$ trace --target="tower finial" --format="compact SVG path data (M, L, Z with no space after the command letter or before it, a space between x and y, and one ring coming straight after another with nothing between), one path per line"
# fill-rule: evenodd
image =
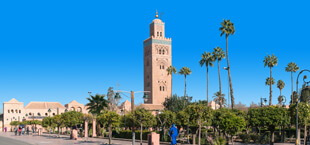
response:
M155 17L158 18L158 13L156 8L156 13Z

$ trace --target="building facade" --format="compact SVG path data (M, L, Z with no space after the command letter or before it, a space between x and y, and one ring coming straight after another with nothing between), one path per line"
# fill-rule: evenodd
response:
M74 100L64 106L58 102L31 102L24 107L24 103L20 102L13 98L9 101L3 103L3 116L2 121L3 119L2 131L4 127L7 127L9 131L10 129L11 131L11 127L10 123L13 121L38 120L42 121L42 119L46 117L51 116L51 117L58 114L61 114L67 111L76 111L84 113L88 113L87 109L84 105L79 103Z
M167 68L172 65L172 55L171 42L171 38L165 38L165 24L162 20L158 19L157 11L156 13L156 17L149 26L150 27L149 34L149 38L143 41L144 53L144 91L150 91L148 100L144 102L144 106L151 105L156 108L162 108L162 103L166 100L164 99L171 95L172 88L171 83L171 75L168 75Z

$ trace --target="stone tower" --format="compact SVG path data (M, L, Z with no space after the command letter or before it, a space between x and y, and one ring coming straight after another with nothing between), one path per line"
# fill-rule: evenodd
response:
M171 75L168 75L167 68L172 65L171 39L165 37L165 24L162 20L158 19L157 11L156 13L156 17L149 26L150 28L150 32L149 38L143 41L144 53L144 91L149 91L152 93L148 93L149 97L148 101L144 102L145 104L160 105L164 102L165 98L171 95L172 88L171 87Z

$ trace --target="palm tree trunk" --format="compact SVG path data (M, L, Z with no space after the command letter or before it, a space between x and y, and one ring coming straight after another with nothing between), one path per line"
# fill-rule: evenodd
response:
M184 98L186 95L186 74L185 77L185 89Z
M218 67L219 81L219 90L220 94L222 94L221 89L221 79L220 72L219 59L218 61Z
M208 104L208 86L209 82L208 71L208 65L207 68L207 106Z
M173 94L172 89L172 72L171 75L171 98Z
M272 104L272 70L270 66L270 85L269 83L270 87L270 95L269 106L273 105Z
M199 124L199 131L198 136L199 134L198 139L198 145L201 145L201 124Z
M228 48L228 36L226 33L226 51L227 61L228 73L230 85L231 102L232 108L233 110L235 105L234 100L233 91L231 78L230 69L229 61Z
M142 136L143 126L141 122L140 131L140 145L142 145Z
M291 85L292 83L291 88L291 95L292 93L291 98L291 103L293 103L293 71L291 71Z

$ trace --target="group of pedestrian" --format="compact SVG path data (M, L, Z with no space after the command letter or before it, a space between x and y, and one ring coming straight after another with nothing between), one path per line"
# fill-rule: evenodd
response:
M29 128L28 126L26 130L24 126L19 126L18 128L14 128L14 131L16 136L19 135L19 137L22 133L24 136L25 133L25 129L28 136L29 134ZM5 129L5 133L7 131L6 127Z

